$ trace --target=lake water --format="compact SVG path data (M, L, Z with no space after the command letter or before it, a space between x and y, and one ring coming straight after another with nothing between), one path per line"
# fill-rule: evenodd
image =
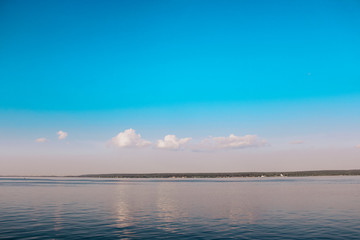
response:
M55 178L0 178L0 239L360 239L360 177L302 177L300 178L241 178L219 179L109 179Z

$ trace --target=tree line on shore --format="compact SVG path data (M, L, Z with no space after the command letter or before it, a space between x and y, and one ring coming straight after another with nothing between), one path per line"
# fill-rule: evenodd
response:
M78 177L85 177L108 178L219 178L242 177L295 177L318 176L345 176L360 175L360 168L355 170L325 170L305 171L301 171L267 172L237 172L215 173L155 173L133 174L122 174L118 173L108 174L89 174L77 176Z

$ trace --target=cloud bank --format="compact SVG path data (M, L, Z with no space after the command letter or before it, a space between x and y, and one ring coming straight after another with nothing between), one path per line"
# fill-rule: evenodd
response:
M175 150L183 150L187 149L195 151L210 151L224 149L240 149L252 147L259 147L267 145L267 140L261 139L256 135L250 135L238 136L231 134L226 137L209 137L204 139L198 143L192 144L188 143L193 139L191 137L183 138L179 138L175 135L168 134L162 139L157 140L154 144L156 149ZM119 133L114 137L110 140L110 145L114 146L118 148L142 148L147 147L153 144L151 141L146 140L142 138L140 134L136 133L134 129L131 128Z
M59 141L60 140L64 140L68 135L68 133L61 130L57 132L58 136Z
M156 146L156 148L161 149L165 149L176 150L183 149L192 138L180 138L180 139L175 135L166 135L163 140L158 140Z
M259 139L257 135L253 135L237 136L233 134L231 134L227 137L209 137L201 141L201 143L197 146L196 146L194 150L207 150L228 149L239 149L253 147L259 147L267 145L267 141L263 139Z
M297 141L290 142L290 144L294 144L294 145L298 144L302 144L305 142L301 140L297 140Z
M359 144L355 146L356 148L360 149L360 144Z
M148 146L152 144L151 142L146 140L142 139L140 134L137 134L135 130L131 128L124 131L119 133L119 134L112 138L112 145L119 148L140 148Z
M38 138L34 141L38 143L43 143L49 141L45 138Z

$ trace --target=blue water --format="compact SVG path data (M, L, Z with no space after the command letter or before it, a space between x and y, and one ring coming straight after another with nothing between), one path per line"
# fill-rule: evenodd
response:
M242 178L220 179L92 179L58 178L0 178L0 239L360 239L360 177L307 177L305 178Z

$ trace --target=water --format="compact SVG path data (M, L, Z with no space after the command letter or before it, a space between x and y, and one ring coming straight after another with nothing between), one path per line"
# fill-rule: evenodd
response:
M307 177L305 178L254 178L208 179L97 179L41 178L0 178L0 239L360 239L360 177Z

